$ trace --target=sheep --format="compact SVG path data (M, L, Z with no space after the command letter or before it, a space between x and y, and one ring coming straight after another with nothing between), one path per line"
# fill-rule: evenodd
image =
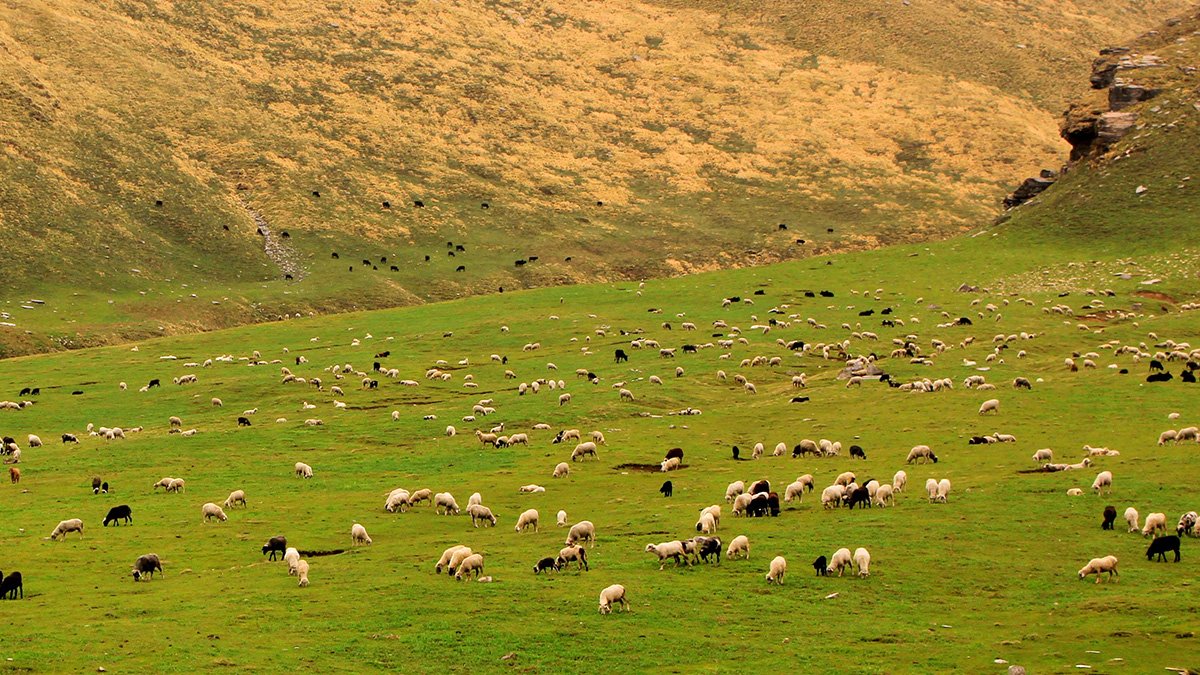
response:
M806 485L799 481L795 481L787 486L785 489L785 502L797 501L802 502L803 495Z
M297 573L298 562L300 561L300 555L299 550L293 547L288 547L283 556L283 561L288 565L288 574L294 577Z
M451 493L437 493L433 498L433 504L435 507L435 513L442 515L444 509L444 515L459 515L459 508L454 498Z
M853 472L844 472L836 478L834 485L847 486L854 482L855 482L856 476Z
M947 504L948 496L951 490L951 481L944 478L938 482L936 498L934 501Z
M843 574L844 568L851 566L852 558L849 548L840 548L834 554L827 569L827 573L830 573L836 569L840 578Z
M1177 430L1168 430L1161 433L1158 439L1158 446L1166 445L1165 444L1170 441L1175 441L1177 437Z
M28 443L29 447L42 447L43 443L39 436L32 434L28 434Z
M537 532L539 531L539 512L535 509L528 509L520 515L514 529L517 532L522 532L531 527Z
M176 416L169 417L169 426L173 428L178 428L182 427L182 421L180 417Z
M163 568L159 558L156 554L150 553L139 556L136 560L132 569L132 575L135 582L140 580L144 577L152 579L155 571L163 574Z
M981 404L979 410L979 414L982 415L991 412L998 413L1000 403L998 399L990 399Z
M583 520L571 527L565 542L568 545L574 545L581 541L585 541L589 542L589 548L594 547L596 538L595 527L591 521Z
M1066 494L1069 496L1082 496L1083 492L1081 488L1072 488L1068 489Z
M431 506L434 504L433 499L434 493L429 488L423 488L413 492L409 498L409 505L414 506L423 501L429 501Z
M783 580L786 573L787 566L786 561L782 556L777 556L770 562L769 570L765 577L768 583L774 583L779 585L783 585Z
M402 512L409 504L410 493L406 490L402 488L397 488L388 494L385 504L385 510L389 512L394 512L398 510Z
M516 433L508 436L508 444L510 447L518 444L528 446L529 438L527 434L523 433Z
M882 508L890 503L894 506L894 489L892 485L884 484L877 487L874 497L874 503Z
M923 464L930 460L937 464L938 458L927 445L917 445L909 452L906 459L906 463L911 464L918 459L922 460L921 463Z
M714 534L717 530L717 522L713 515L706 512L701 514L695 526L696 531L700 532L703 534Z
M925 487L929 501L932 502L937 498L938 486L938 480L930 477L926 482Z
M454 437L457 432L453 425L448 425L445 430L445 435L448 437Z
M1196 525L1200 520L1200 515L1195 511L1190 511L1181 515L1177 525L1177 535L1196 536Z
M166 491L177 493L185 491L185 480L180 478L173 478L166 487Z
M276 553L283 555L287 549L287 541L285 536L278 535L270 538L262 547L262 555L269 555L269 560L274 561Z
M313 471L312 467L305 463L301 462L296 462L294 468L295 476L310 480L313 476Z
M660 472L667 472L677 470L680 468L680 460L676 457L671 457L661 462L660 467Z
M741 480L730 483L727 487L725 495L725 499L727 502L731 502L739 495L745 492L745 483Z
M354 523L351 530L352 545L371 545L373 542L366 529L360 524Z
M833 485L824 489L821 496L821 500L823 508L828 509L839 507L846 493L844 486L838 485Z
M481 493L475 491L468 499L468 508L473 505L482 505L482 498Z
M1106 470L1099 473L1096 477L1091 488L1099 494L1102 494L1104 488L1108 488L1108 492L1111 493L1111 489L1113 478L1112 473Z
M114 523L114 526L119 525L119 521L123 521L127 523L132 523L131 508L127 505L121 505L113 507L109 510L102 524L105 528L110 522Z
M744 535L739 535L732 540L726 552L726 559L733 559L740 556L748 560L750 551L750 544L748 538Z
M533 484L530 484L519 487L519 493L524 494L530 494L543 493L546 491L545 487L539 485Z
M1035 462L1039 464L1044 464L1053 460L1053 453L1051 449L1047 448L1043 448L1036 451L1032 457Z
M589 454L598 460L598 456L596 450L597 448L594 442L589 441L578 444L571 453L571 461L581 461Z
M573 561L577 563L577 568L584 571L590 571L587 559L586 550L578 546L568 546L560 550L559 554L555 561L556 564L559 569L564 568L569 562Z
M296 562L296 574L298 578L298 587L309 587L309 563L303 559Z
M677 567L682 561L691 566L691 562L686 555L686 553L683 543L679 541L672 541L656 544L648 544L645 549L645 552L657 554L660 564L660 571L664 569L666 559L674 558Z
M460 564L456 566L454 578L460 581L465 577L469 576L473 573L476 578L479 578L484 569L483 556L478 553L473 553L462 560Z
M740 516L744 514L752 501L754 496L753 494L747 492L736 496L732 504L732 512L734 516Z
M1180 562L1180 538L1176 535L1170 535L1156 538L1152 541L1146 552L1147 560L1154 561L1156 555L1159 561L1166 562L1166 552L1174 551L1174 562Z
M1117 569L1118 561L1117 557L1110 555L1102 558L1094 558L1086 565L1078 571L1078 576L1081 580L1092 574L1097 574L1096 583L1100 583L1102 574L1108 572L1110 583L1115 575L1119 577Z
M309 418L304 421L304 426L323 426L323 421L319 419L313 418Z
M907 482L907 475L905 471L901 470L896 472L893 478L892 485L893 491L897 493L902 492L906 486Z
M1140 530L1139 522L1139 512L1133 507L1128 507L1124 514L1125 521L1127 522L1128 528L1128 532L1136 532Z
M611 614L613 603L619 603L621 607L621 611L630 611L624 586L617 584L613 584L603 589L600 594L599 599L599 613L602 615Z
M244 490L239 489L230 493L224 503L224 508L231 508L235 505L240 503L244 508L247 504Z
M21 472L19 468L15 467L9 467L9 471L10 481L12 484L16 484L20 482Z
M1156 512L1151 513L1146 516L1142 530L1142 535L1145 537L1160 531L1166 533L1166 516L1162 513Z
M221 522L227 521L227 517L221 507L209 501L202 506L202 523L208 523L212 518L216 518Z
M440 574L442 569L448 566L454 555L465 551L464 557L472 552L470 548L462 545L456 545L446 549L435 565L435 573ZM451 567L451 572L453 571Z
M591 437L592 441L599 445L607 445L605 437L603 432L598 430L591 431Z
M854 565L857 569L857 575L861 578L869 576L870 553L865 548L859 547L854 551L853 558Z
M565 510L559 510L557 514L557 519L556 519L558 527L565 527L567 524L567 514Z

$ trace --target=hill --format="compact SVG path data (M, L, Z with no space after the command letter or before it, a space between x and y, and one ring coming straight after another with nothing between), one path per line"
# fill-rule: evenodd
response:
M6 263L0 289L16 325L3 348L11 354L225 326L292 315L421 302L483 292L739 266L949 235L990 217L1013 178L1062 160L1066 147L1056 135L1054 116L1085 73L1088 53L1187 5L1173 0L1116 5L1098 0L1025 8L988 0L959 3L783 3L774 17L743 4L489 2L243 3L215 7L198 3L26 1L0 8L0 114L7 122L0 162L0 251ZM447 240L467 249L450 259Z

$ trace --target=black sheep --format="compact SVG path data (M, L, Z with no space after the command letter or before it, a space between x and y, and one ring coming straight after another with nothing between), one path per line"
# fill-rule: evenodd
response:
M765 494L757 494L746 507L746 515L749 517L763 517L767 516L769 508L769 496Z
M116 526L120 524L118 521L122 520L127 523L132 523L131 508L127 505L120 505L111 508L103 522L103 526L107 527L111 521Z
M781 511L778 494L774 492L770 492L768 495L767 502L768 509L772 517L778 517Z
M163 569L159 557L152 553L139 556L135 562L132 574L135 581L139 581L144 577L152 578L155 571L163 574Z
M732 456L734 460L740 460L740 448L736 445L732 447Z
M1169 371L1161 373L1153 373L1148 376L1145 381L1149 383L1158 382L1165 382L1173 379L1173 375Z
M270 554L268 559L274 562L277 551L281 556L286 552L287 546L286 536L278 535L270 538L262 547L262 555Z
M243 416L239 416L237 420L238 427L247 426L251 426L251 421L247 417Z
M109 484L106 482L102 482L100 490L101 494L107 494L109 491Z
M1180 551L1180 538L1176 535L1168 535L1154 539L1149 546L1146 553L1148 561L1154 561L1156 555L1159 561L1166 562L1166 553L1173 550L1175 554L1174 562L1179 562L1181 558Z
M20 572L14 572L6 577L0 572L0 599L17 599L18 593L23 600L23 580Z
M617 363L624 362L628 362L628 356L623 349L616 349L614 353L614 361Z
M665 497L672 497L673 493L673 486L672 481L668 480L661 485L659 492Z
M791 398L790 403L805 403L810 401L810 397L806 396L799 396Z
M722 548L722 543L720 539L716 537L698 537L695 539L697 546L696 551L701 561L705 562L709 562L710 556L714 562L719 565L721 560Z
M534 574L537 574L543 572L557 571L560 569L555 558L548 557L544 557L537 562L533 567Z
M1163 372L1164 368L1163 364L1157 360L1151 360L1149 366L1149 372Z
M157 378L150 380L147 386L147 388L151 388L160 386L160 380Z
M679 459L682 464L684 453L683 449L676 447L668 450L666 454L664 459L668 460L674 457Z
M860 486L850 493L848 502L849 508L853 509L855 505L864 505L868 508L871 508L870 490L864 486Z
M750 494L767 493L771 492L769 481L762 479L751 484L748 491Z
M63 444L69 443L80 443L75 435L67 433L63 433L61 437Z
M1102 527L1103 530L1114 530L1114 523L1117 516L1117 511L1115 507L1111 505L1109 505L1104 508Z
M1193 371L1189 370L1185 370L1181 372L1181 381L1187 383L1196 383L1197 381L1196 377Z
M816 576L828 576L828 562L826 556L822 555L817 558L812 564L812 565L816 571Z
M859 458L864 460L868 459L867 458L864 451L860 446L856 445L851 445L849 449L850 454L851 458Z
M101 478L97 476L94 476L91 481L91 486L94 494L99 494L103 482Z

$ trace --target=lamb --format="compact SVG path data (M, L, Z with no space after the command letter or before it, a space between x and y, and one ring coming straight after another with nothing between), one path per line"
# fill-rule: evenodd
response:
M1142 530L1142 535L1145 537L1160 531L1165 534L1166 530L1166 516L1162 513L1155 512L1147 515Z
M479 578L484 569L483 556L477 552L465 557L457 567L454 575L455 579L460 581L465 577L469 576L473 573L476 578Z
M567 514L565 510L560 510L557 514L557 527L565 527L567 523Z
M569 464L565 462L560 462L555 467L552 474L552 478L560 478L569 476L570 470Z
M621 611L630 611L624 586L617 584L613 584L603 589L600 594L599 599L599 613L603 615L611 613L613 603L619 603L621 607Z
M982 415L991 412L998 413L1000 403L998 399L989 399L982 404L979 409L979 414Z
M61 537L64 542L67 534L71 532L78 532L82 540L84 525L81 519L76 518L62 521L54 528L49 539L54 540Z
M435 565L435 573L440 574L442 569L448 566L455 554L465 552L464 557L472 553L471 548L457 544L446 549ZM451 573L454 568L450 568Z
M311 479L313 476L313 471L312 467L305 463L301 462L296 462L294 468L295 474L297 477L301 477L305 479Z
M844 568L849 567L852 561L851 551L847 548L840 548L834 553L826 573L830 573L836 569L840 578L843 574Z
M309 563L304 560L298 560L296 564L296 574L298 577L298 587L305 587L309 586Z
M591 434L592 441L600 445L607 445L605 437L602 431L594 430Z
M740 556L748 560L750 549L750 544L748 538L744 535L739 535L732 540L726 552L726 558L733 559Z
M140 580L144 577L152 579L155 571L163 573L162 565L158 556L152 552L138 557L136 560L132 569L132 575L135 582Z
M209 501L202 506L202 522L207 522L216 517L220 522L225 522L227 517L223 510L219 506Z
M860 578L869 576L870 553L864 548L860 547L855 550L853 557L853 562L858 571L857 573Z
M262 555L269 555L269 560L274 561L276 553L279 553L281 556L286 553L287 547L287 538L281 535L277 535L270 538L262 547Z
M577 568L586 571L590 571L586 555L586 550L578 546L568 546L560 550L559 554L555 561L556 564L559 569L564 568L569 562L573 561L577 563Z
M902 492L906 486L907 482L907 475L905 471L901 470L896 472L893 478L892 485L893 491L897 493Z
M911 464L920 458L922 465L930 460L937 464L938 458L927 445L917 445L909 452L906 459L906 463Z
M595 527L591 521L584 520L571 527L565 542L568 545L573 545L584 540L590 543L589 547L594 547L595 543Z
M1078 575L1079 579L1085 579L1088 575L1097 574L1096 584L1100 582L1102 573L1108 572L1109 580L1112 581L1114 575L1119 576L1117 569L1118 559L1114 556L1110 555L1102 558L1092 558L1089 563L1079 570Z
M433 498L433 504L435 507L435 513L440 514L448 515L459 515L459 508L451 493L437 493Z
M786 560L781 556L776 556L771 562L768 572L765 577L768 583L774 583L779 585L783 585L783 580L787 567Z
M1091 488L1098 493L1096 494L1101 494L1104 488L1108 488L1108 492L1111 493L1111 489L1113 477L1111 471L1106 470L1099 473L1096 477Z
M664 569L665 565L665 560L669 558L674 558L677 567L682 562L686 562L690 567L691 563L687 558L683 543L679 541L672 541L655 544L648 544L645 549L645 552L653 553L657 555L660 561L660 571Z
M1128 525L1128 532L1136 532L1140 530L1138 522L1139 518L1139 512L1133 507L1128 507L1124 513L1124 517Z
M295 576L297 573L298 562L300 561L300 553L295 547L288 547L283 556L283 560L288 566L289 575Z
M370 545L373 543L371 538L368 534L366 528L360 524L354 523L351 530L352 545Z
M243 507L247 506L245 492L239 489L232 492L230 494L224 502L224 508L231 508L235 505L240 503Z
M598 457L596 450L597 447L595 443L590 441L578 444L571 453L571 461L582 461L588 454L597 459Z
M539 531L539 512L535 509L528 509L519 516L515 529L516 532L522 532L532 526L535 532Z

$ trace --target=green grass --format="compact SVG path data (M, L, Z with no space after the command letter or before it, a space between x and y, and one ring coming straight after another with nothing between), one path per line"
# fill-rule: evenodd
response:
M23 441L22 483L0 485L6 514L0 568L25 574L27 600L6 605L6 667L115 670L233 668L630 670L723 670L733 661L750 668L839 669L849 662L872 671L1000 670L996 657L1040 671L1069 671L1079 662L1107 672L1195 665L1188 585L1200 582L1192 540L1180 564L1147 564L1142 537L1098 528L1104 504L1165 512L1170 522L1195 506L1185 476L1194 469L1194 448L1154 445L1160 430L1194 423L1192 384L1143 385L1144 366L1098 348L1106 341L1198 340L1191 314L1148 307L1129 320L1089 322L1091 333L1041 307L1065 302L1081 314L1087 288L1114 288L1107 309L1133 308L1141 279L1113 280L1114 258L1076 245L1019 247L1019 229L999 234L645 283L577 286L497 295L407 309L304 319L99 349L4 361L0 392L38 385L43 393L31 409L3 412L5 433ZM767 477L778 492L799 474L814 473L819 490L843 470L886 480L903 467L911 484L894 509L823 512L815 495L787 507L778 519L742 520L725 511L719 536L749 535L753 557L708 568L659 570L645 544L690 536L700 507L721 501L727 482ZM852 339L852 351L888 354L891 339L914 333L925 350L934 337L952 345L931 367L884 358L884 368L899 379L953 377L956 389L934 394L905 394L873 383L851 390L835 378L839 363L785 353L775 338L833 342L851 338L842 322L880 333L880 343ZM184 362L257 350L301 375L336 382L323 367L347 363L369 370L373 354L390 348L387 364L422 384L411 389L384 378L378 391L361 391L353 374L340 381L349 409L334 411L329 393L280 383L279 364L184 368ZM482 449L469 430L503 421L511 433L544 421L557 428L603 429L609 444L564 481L548 476L571 447L550 444L552 432L532 432L530 448ZM473 529L466 516L438 517L427 506L399 515L383 512L384 494L396 486L451 491L462 506L475 490L501 519L496 529ZM560 548L565 533L552 525L559 508L598 525L591 572L533 576L531 565ZM364 523L376 542L371 547L312 560L311 587L300 590L281 564L264 562L257 548L275 533L311 551L347 548L351 523ZM772 458L733 463L728 447L797 442L808 436L861 444L869 460ZM661 360L653 350L633 351L617 331L642 328L665 346L706 342L717 318L741 327L750 345ZM457 583L431 571L440 551L457 542L483 552L493 584ZM816 579L808 563L841 547L867 546L873 557L871 578ZM1034 449L1052 447L1059 461L1078 461L1083 443L1121 450L1087 472L1023 475ZM1037 339L1016 342L985 375L998 392L963 390L966 357L983 365L994 333L1037 332ZM655 463L675 445L688 453L670 500L656 494L664 475L614 470L624 463ZM1194 282L1168 258L1139 258L1175 303L1196 299ZM221 524L200 524L199 505L245 488L251 505ZM1094 585L1074 578L1088 558L1112 553L1121 558L1121 583ZM600 617L595 596L610 582L627 586L634 613ZM516 383L555 374L566 382L573 402L559 408L554 391L518 397ZM135 556L153 551L165 560L165 577L135 585L127 573ZM1068 498L1068 487L1087 487L1101 468L1117 477L1113 496ZM124 441L106 442L82 434L86 423L147 427ZM920 496L927 477L949 477L955 485L948 505L930 505ZM749 328L785 302L799 320L764 336ZM86 520L85 539L45 540L56 522L74 516ZM1061 363L1072 351L1100 351L1100 370L1069 373ZM133 527L99 527L107 508L124 502L134 509ZM904 466L904 455L917 442L935 447L940 464ZM518 513L537 507L546 526L537 534L511 531ZM785 586L768 587L762 577L775 554L790 561ZM499 412L473 425L459 420L479 398L492 398ZM760 390L755 397L715 378L716 369L745 374ZM857 311L887 306L908 324L891 330ZM995 431L1016 434L1016 444L967 446L967 436ZM183 495L154 494L149 486L166 474L188 480ZM790 376L809 374L808 404L790 404ZM782 368L738 368L739 360L760 354L784 356ZM436 383L421 376L438 359L449 361L454 380ZM166 434L170 414L201 432L191 439ZM943 313L975 317L974 327L937 328ZM1002 414L981 420L975 409L993 395L1002 400ZM93 473L110 482L114 493L94 497L88 488ZM1007 384L1018 374L1036 380L1032 392L1015 392ZM621 404L611 384L624 380L638 400ZM544 495L520 496L516 487L533 481L548 487ZM315 467L311 482L291 476L296 460ZM254 427L237 429L235 416L254 406ZM956 294L961 282L981 284L992 293ZM729 294L755 299L756 305L719 306ZM197 385L175 387L170 377L197 372ZM574 377L578 367L601 375L596 387ZM1001 320L977 315L989 301L1000 306ZM44 449L23 447L27 432L49 441ZM81 434L79 446L56 443L64 430ZM616 346L632 351L629 364L611 363ZM145 394L135 390L154 376L168 383ZM702 416L668 416L685 405L700 408ZM801 291L827 289L837 297L806 299ZM1123 377L1105 367L1115 362L1134 371ZM319 429L300 425L307 416L325 420ZM510 357L507 367L489 361L492 352ZM829 326L816 331L803 322L810 316ZM1082 271L1065 263L1094 260ZM468 372L480 387L462 388Z

